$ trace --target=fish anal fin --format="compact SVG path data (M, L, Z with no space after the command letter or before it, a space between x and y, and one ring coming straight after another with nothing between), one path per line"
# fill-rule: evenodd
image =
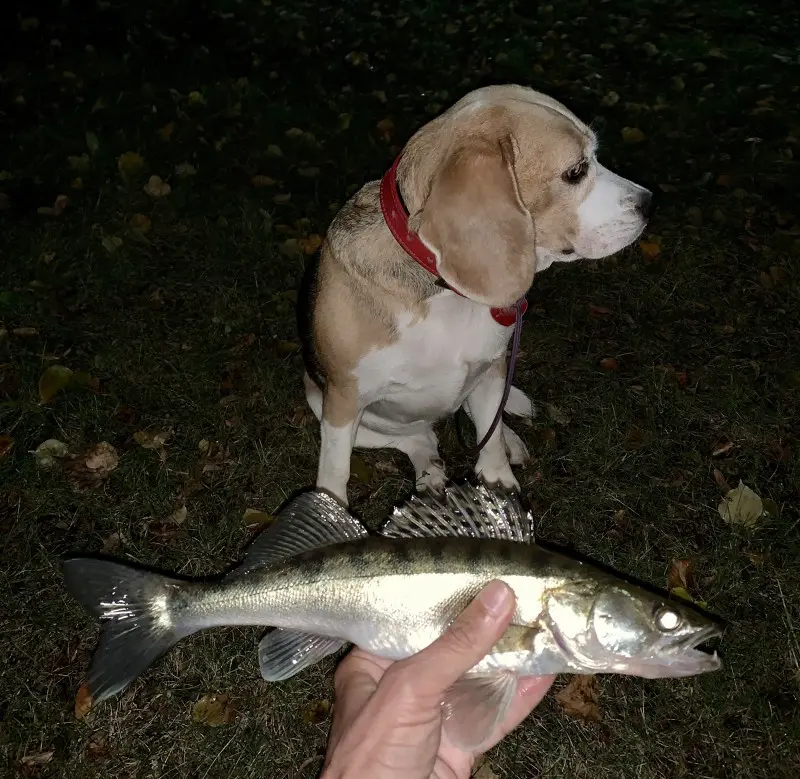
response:
M265 635L259 644L258 653L260 670L263 678L268 681L284 681L340 649L348 642L338 639L299 631L276 629Z
M478 750L494 733L496 728L506 715L516 692L517 684L517 675L510 671L498 671L491 673L469 673L464 675L450 687L443 702L443 718L444 728L450 741L456 746L466 751Z

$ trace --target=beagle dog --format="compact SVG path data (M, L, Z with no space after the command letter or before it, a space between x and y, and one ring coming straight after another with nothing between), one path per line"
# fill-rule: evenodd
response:
M539 92L517 85L499 85L474 90L415 133L384 180L368 182L343 206L330 225L317 265L306 282L305 307L300 322L304 345L306 399L320 423L321 444L316 485L346 502L352 447L399 449L409 457L415 471L417 489L439 491L447 481L433 424L463 406L481 439L490 429L505 391L508 343L513 332L515 306L531 287L535 273L557 262L604 258L633 242L645 228L652 198L650 191L605 169L597 160L597 140L592 130L559 102ZM480 451L474 470L484 482L520 489L510 465L523 463L529 455L521 439L502 420ZM535 412L524 392L512 386L504 411L527 418Z

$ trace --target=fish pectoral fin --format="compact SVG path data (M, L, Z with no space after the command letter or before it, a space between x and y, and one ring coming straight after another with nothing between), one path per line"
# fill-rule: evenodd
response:
M263 678L268 681L282 681L287 679L342 648L347 642L338 639L292 630L275 629L269 633L260 641L258 651L260 669Z
M368 536L368 531L337 499L326 493L318 490L312 490L301 494L289 502L278 514L276 523L259 534L250 546L241 565L228 574L228 578L234 578L301 553Z
M463 676L449 688L443 703L443 713L444 727L449 739L458 747L466 751L478 750L493 734L497 725L503 720L515 695L517 684L517 675L509 671L501 671L493 673L469 673Z
M516 494L466 483L446 488L443 496L431 495L421 496L415 495L403 505L395 508L392 515L381 528L380 533L390 538L431 537L460 537L509 540L521 543L532 543L534 539L532 515L524 511Z

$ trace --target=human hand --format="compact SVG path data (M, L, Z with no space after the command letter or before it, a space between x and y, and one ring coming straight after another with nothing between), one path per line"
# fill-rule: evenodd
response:
M476 758L496 744L521 722L543 698L554 680L554 676L520 678L510 710L478 751L466 752L452 743L443 729L441 702L448 688L487 654L509 625L515 609L515 595L504 582L494 581L488 584L439 639L417 654L398 662L381 659L358 649L351 651L338 667L335 678L335 708L322 779L468 779Z

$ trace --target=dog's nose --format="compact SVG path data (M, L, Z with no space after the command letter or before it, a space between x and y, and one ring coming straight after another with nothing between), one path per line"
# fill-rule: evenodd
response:
M649 220L651 217L654 209L653 196L652 192L646 190L638 195L638 201L636 205L637 210L640 212L644 219Z

